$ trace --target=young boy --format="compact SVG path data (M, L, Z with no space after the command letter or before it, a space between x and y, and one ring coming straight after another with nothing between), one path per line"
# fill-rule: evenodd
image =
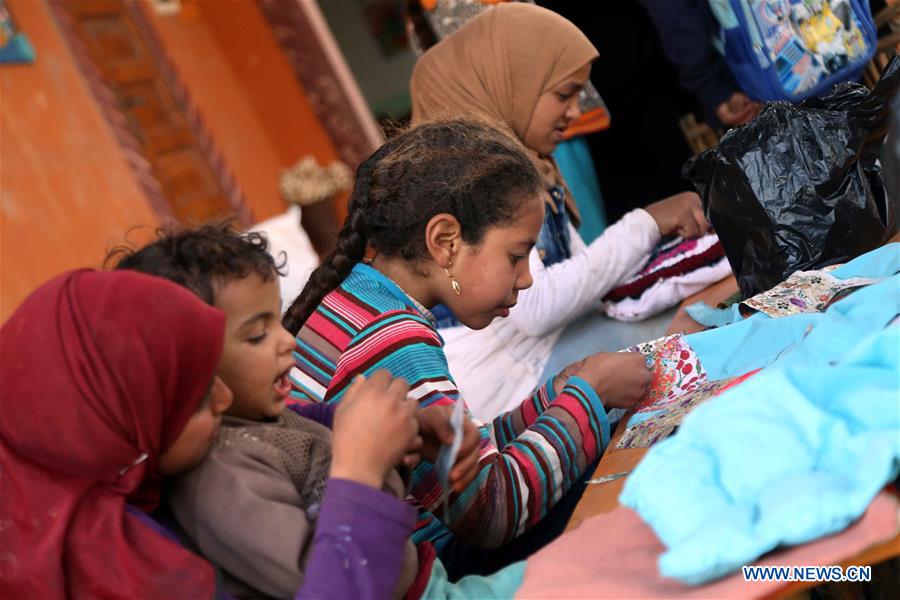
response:
M304 567L313 546L331 543L336 558L346 555L345 533L338 535L350 517L354 522L352 543L359 545L371 538L379 548L400 548L401 556L363 554L383 565L358 570L382 581L368 591L387 588L396 595L423 588L430 574L434 553L425 548L422 561L408 538L415 520L408 505L398 505L406 487L395 467L414 464L419 455L434 462L439 446L452 439L447 406L418 409L416 401L407 399L405 383L383 372L357 384L353 402L336 407L322 404L285 408L289 395L288 372L294 363L295 339L281 326L278 271L262 234L237 234L226 224L213 224L177 233L163 233L158 240L136 252L120 248L112 256L124 254L115 269L130 269L166 278L184 286L226 314L225 344L217 373L233 392L234 402L226 414L218 438L201 466L172 480L167 500L176 520L199 550L223 571L226 589L230 594L293 597L304 581ZM463 445L450 478L454 488L461 491L474 477L479 441L477 429L467 421ZM323 532L324 527L340 521L335 532Z

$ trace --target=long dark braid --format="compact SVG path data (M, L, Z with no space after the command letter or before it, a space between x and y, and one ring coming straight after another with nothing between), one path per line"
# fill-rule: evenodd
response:
M375 169L382 157L389 153L392 147L389 141L378 149L359 165L357 170L355 184L348 205L348 215L336 241L335 248L323 260L320 266L313 271L303 289L283 316L282 323L287 330L295 335L325 296L338 286L364 257L367 245L365 222L366 205Z
M423 124L398 134L360 165L348 209L348 215L334 250L311 275L309 281L283 317L283 326L295 335L327 294L338 287L365 255L368 246L383 256L397 256L409 261L427 258L424 238L426 223L438 213L450 213L459 221L463 240L474 245L481 241L488 227L510 223L525 200L541 192L541 180L519 142L489 125L466 120L450 120Z

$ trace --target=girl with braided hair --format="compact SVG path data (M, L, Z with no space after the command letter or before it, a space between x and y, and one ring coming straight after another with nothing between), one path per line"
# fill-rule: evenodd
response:
M340 403L354 377L385 369L409 382L409 394L423 406L452 405L463 401L447 363L430 308L445 303L465 325L477 330L509 314L520 292L532 284L527 258L536 241L544 218L542 181L520 144L507 134L482 123L458 120L422 124L395 137L360 165L346 220L333 253L326 258L284 316L284 324L296 337L295 367L289 372L296 401ZM411 496L420 513L413 541L431 541L440 552L452 538L484 548L496 548L536 525L601 454L610 439L605 407L630 407L641 397L650 376L640 356L631 353L598 354L567 368L528 397L514 409L479 427L481 453L473 454L478 474L465 489L449 492L448 511L443 511L443 493L433 464L423 461L414 469Z
M545 220L537 245L528 258L535 285L522 295L512 316L478 332L462 326L462 320L444 306L434 311L452 370L475 415L486 420L512 408L511 400L536 387L555 350L567 350L560 342L564 327L600 308L606 295L641 270L663 236L697 237L708 229L697 194L684 192L628 213L587 246L575 231L580 219L576 199L551 155L580 116L579 94L588 83L592 65L599 52L573 23L545 8L522 2L504 2L485 9L427 51L417 61L410 82L413 124L442 118L463 116L481 118L520 140L540 175L547 205ZM596 346L574 350L587 353L610 347L604 337L608 330L586 338ZM621 348L642 340L646 330L636 328L619 341ZM716 280L692 288L691 294Z

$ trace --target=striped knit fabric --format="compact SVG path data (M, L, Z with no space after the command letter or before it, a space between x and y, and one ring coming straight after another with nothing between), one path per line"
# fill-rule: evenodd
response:
M442 490L432 464L422 461L413 472L412 500L420 508L420 519L413 537L414 542L431 541L440 549L453 533L469 543L492 548L509 541L537 523L602 452L609 441L609 426L604 408L593 389L582 378L571 378L559 396L554 398L551 380L514 410L481 427L480 474L465 491L450 496L449 516L442 515ZM292 394L296 401L338 403L355 375L386 369L410 383L410 394L424 406L458 402L461 396L450 374L441 339L430 320L396 284L368 265L358 264L339 288L328 294L298 334Z

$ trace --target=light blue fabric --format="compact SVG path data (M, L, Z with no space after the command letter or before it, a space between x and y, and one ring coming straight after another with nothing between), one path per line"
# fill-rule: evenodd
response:
M710 379L714 380L741 375L751 370L764 366L777 358L778 353L771 352L769 348L777 348L781 351L790 348L816 320L819 314L801 314L773 320L763 313L757 313L748 318L724 327L705 331L685 336L686 340L696 352ZM769 324L778 323L774 327Z
M900 277L896 276L861 289L831 306L823 313L800 314L774 319L760 313L728 326L685 336L686 340L696 352L701 363L712 380L740 375L754 369L764 367L779 360L803 360L810 355L823 357L829 360L835 359L865 336L885 326L900 310Z
M576 137L559 144L552 155L566 183L575 199L581 218L581 224L577 230L585 243L589 244L603 232L607 224L602 196L592 158L587 143L583 137Z
M739 303L734 304L728 308L720 309L714 308L701 301L685 307L686 313L695 321L707 327L721 327L732 323L742 319L739 309Z
M433 566L431 576L422 597L426 600L443 600L498 599L513 598L516 592L521 585L524 577L525 561L514 563L489 576L470 576L464 577L455 583L450 583L445 569L440 560L436 560Z
M857 277L875 278L892 276L900 272L900 243L893 243L864 254L834 270L831 274L838 279L847 279ZM702 301L688 306L685 310L690 317L699 323L708 327L721 327L739 321L743 318L739 310L739 302L726 309L719 309L711 307Z
M866 288L833 305L826 313L771 319L754 317L709 333L718 334L719 353L727 357L715 366L721 372L739 373L772 362L765 370L692 411L676 434L653 447L628 480L619 502L636 509L668 548L659 562L661 574L693 584L709 581L751 562L778 545L802 543L842 529L862 514L876 493L900 473L900 325L885 326L900 309L900 276ZM712 361L710 336L701 339L701 362ZM727 360L742 360L744 366L730 367ZM753 360L742 359L745 348Z
M835 269L831 274L838 279L846 279L854 277L867 277L871 278L892 276L900 272L900 243L892 243L862 255Z

